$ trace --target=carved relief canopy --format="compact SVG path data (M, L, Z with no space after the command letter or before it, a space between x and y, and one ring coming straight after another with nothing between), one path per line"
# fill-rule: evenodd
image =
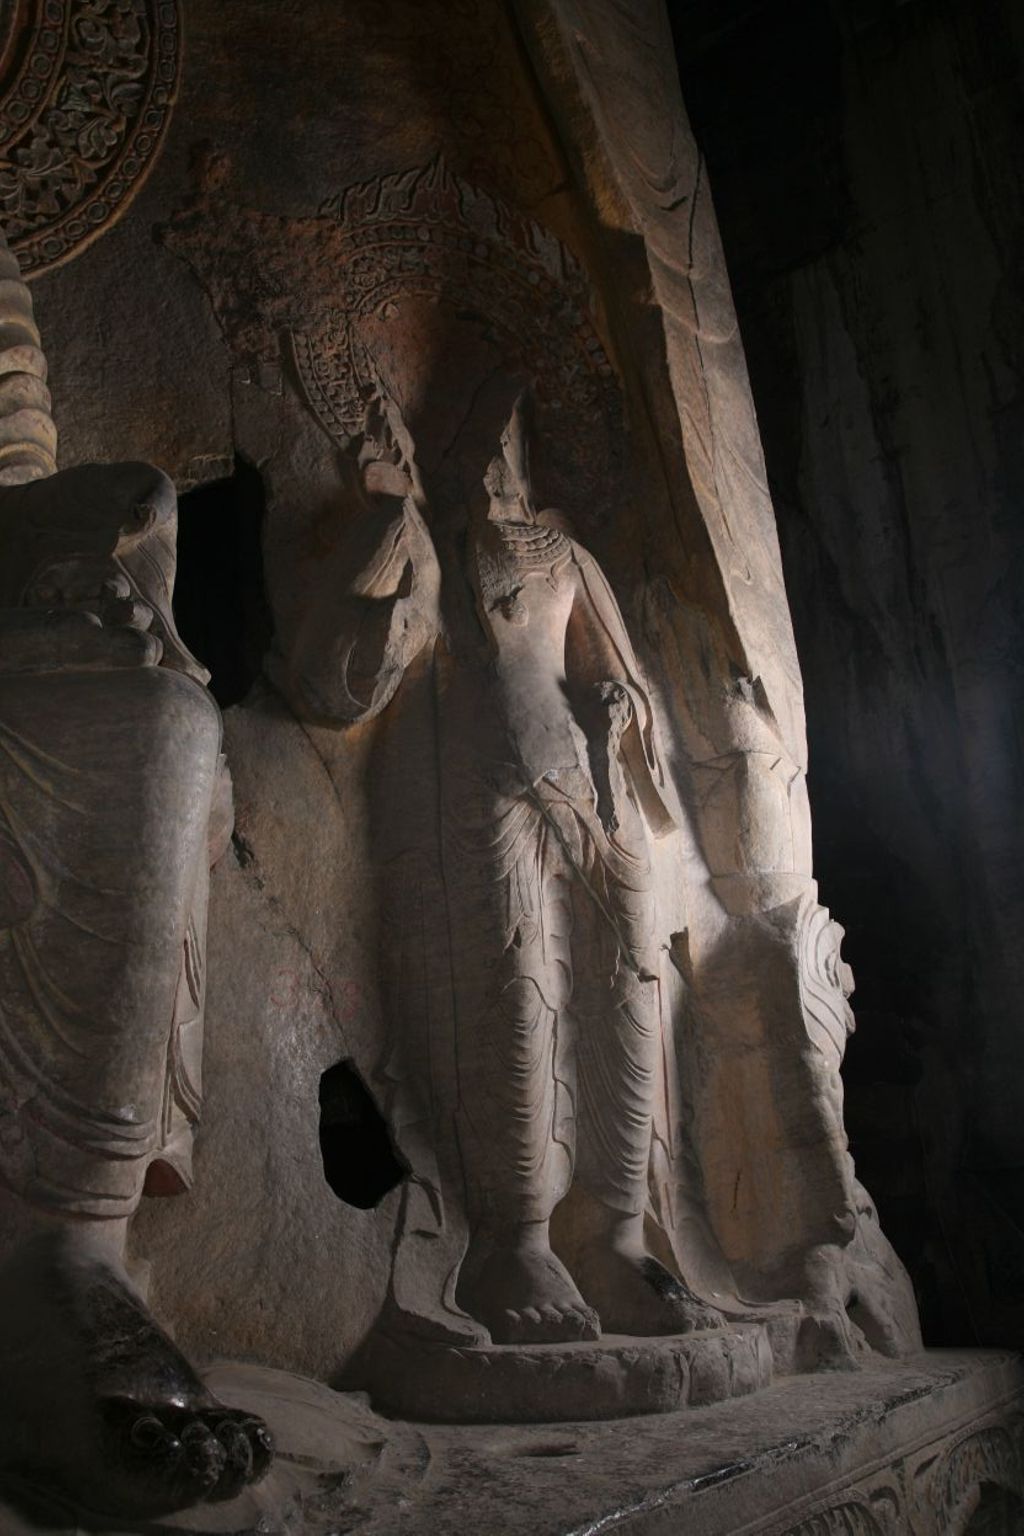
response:
M581 264L554 233L461 176L439 156L429 164L391 173L349 188L326 201L313 218L278 217L232 204L224 195L228 166L214 162L194 204L173 218L164 238L198 273L239 360L277 365L285 337L305 399L329 437L344 447L362 431L367 396L380 381L398 404L423 457L442 452L484 379L499 369L519 370L535 383L539 442L552 444L551 462L537 471L546 495L577 517L591 517L607 499L623 437L620 387L597 327L591 283Z

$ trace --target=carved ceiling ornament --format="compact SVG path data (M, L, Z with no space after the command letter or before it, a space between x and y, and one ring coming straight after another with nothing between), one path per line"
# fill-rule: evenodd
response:
M0 218L25 277L32 278L69 260L108 228L130 203L150 172L163 138L176 95L180 50L179 0L0 0Z

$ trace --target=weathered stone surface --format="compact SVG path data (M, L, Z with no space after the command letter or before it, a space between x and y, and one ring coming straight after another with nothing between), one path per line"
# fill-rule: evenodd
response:
M837 928L818 904L810 869L799 685L744 368L700 164L675 95L661 11L645 7L626 31L613 6L594 11L586 61L571 7L521 7L516 18L537 70L526 70L504 7L413 17L401 7L333 16L321 57L313 14L287 18L275 47L274 88L287 89L289 57L304 59L303 98L332 154L317 164L290 118L260 156L230 103L269 77L254 34L232 52L231 75L195 98L192 122L211 142L189 196L172 132L160 242L178 263L166 293L199 279L231 359L234 446L260 461L268 489L265 543L279 682L306 643L312 595L329 610L335 576L371 529L357 475L368 467L359 412L378 383L397 404L439 515L458 531L464 448L453 449L482 381L503 368L537 381L537 496L552 499L613 585L612 603L638 655L637 676L661 721L678 833L657 850L659 982L663 992L663 1113L650 1174L649 1240L704 1298L799 1299L821 1336L807 1358L915 1345L913 1297L846 1154L838 1071L851 1019ZM426 1167L444 1145L431 1128L425 1160L407 1148L423 1130L386 1055L381 975L440 949L414 940L415 913L395 924L394 894L415 888L389 861L384 762L402 697L395 666L376 680L365 726L268 726L266 699L240 710L234 751L245 879L224 878L221 1060L245 1060L207 1145L232 1158L237 1199L259 1186L257 1146L277 1172L262 1213L281 1241L250 1243L233 1279L195 1287L188 1266L210 1273L199 1231L223 1230L230 1208L212 1171L193 1211L149 1210L136 1236L138 1253L156 1255L154 1290L195 1346L255 1349L263 1360L329 1372L359 1343L382 1296L378 1265L400 1211L404 1238L387 1284L388 1305L458 1330L468 1327L450 1285L468 1235L459 1199L439 1208ZM325 1190L315 1134L317 1076L345 1059L372 1090L415 1177L373 1212L347 1211ZM483 154L465 118L443 109L430 82L432 50L446 61L448 98L471 92L482 57L502 59L502 89L479 106L486 121L514 131ZM278 1299L292 1286L300 1233L314 1255L305 1274L329 1277L335 1250L352 1254L354 1313L328 1278L304 1291L304 1324L284 1326ZM232 910L259 882L259 900L288 934L275 964L298 977L282 1006L255 933ZM423 737L403 748L416 771L390 791L408 825L440 759ZM290 1038L294 1112L266 1115L267 1068ZM634 103L627 149L609 103L620 86ZM199 32L214 58L226 45L216 17L200 9ZM327 80L344 36L367 57ZM311 816L303 798L312 750L321 762ZM370 101L375 132L349 131ZM416 886L427 918L436 920L437 896ZM579 1213L568 1212L561 1240L571 1249ZM417 610L396 587L393 617ZM671 170L672 197L660 201L655 182ZM252 1052L251 1019L272 1048ZM190 400L175 419L199 426ZM310 1048L306 1020L323 1028Z
M169 1531L196 1532L209 1536L238 1536L243 1531L254 1536L277 1536L309 1529L328 1502L335 1504L334 1520L343 1514L325 1490L343 1490L346 1523L372 1490L372 1501L385 1511L416 1488L429 1457L420 1435L410 1427L391 1424L375 1415L360 1397L339 1395L305 1378L254 1366L220 1363L205 1372L204 1385L221 1400L237 1401L252 1415L272 1425L275 1448L274 1466L266 1478L228 1501L178 1513L167 1522L146 1523L145 1532ZM12 1509L0 1503L0 1526L5 1536L23 1536L39 1527L18 1517ZM40 1511L48 1529L57 1530L66 1514L57 1499ZM86 1520L89 1531L106 1532L105 1520ZM130 1531L130 1522L117 1525L120 1531Z
M491 368L439 462L429 437L422 454L395 400L379 382L364 425L362 529L337 545L288 656L272 670L300 718L346 727L381 717L370 803L370 836L382 906L379 964L387 1029L388 1112L412 1181L439 1206L438 1228L467 1228L465 1251L448 1251L430 1299L403 1293L404 1252L396 1254L394 1304L425 1323L444 1304L451 1315L443 1333L502 1344L553 1343L611 1334L671 1334L716 1323L715 1314L652 1254L643 1229L658 1141L672 1148L662 982L673 924L661 896L655 846L677 831L678 808L663 765L655 709L608 581L589 553L534 500L526 397L514 372ZM548 1225L571 1191L577 1193L572 1256L552 1249Z
M846 1152L840 1076L853 982L811 874L800 685L749 390L701 161L679 105L659 4L419 6L274 8L273 62L266 60L267 9L195 6L210 58L198 64L190 132L212 139L187 187L181 136L148 206L157 211L167 339L141 274L152 256L141 214L85 257L74 315L52 300L73 367L101 376L112 353L67 336L78 310L125 278L140 356L159 343L170 361L142 414L134 363L89 397L74 428L79 446L99 435L106 410L194 481L235 450L259 461L267 489L266 559L276 638L264 685L231 715L227 740L239 791L236 839L213 881L207 1123L191 1200L150 1206L133 1230L133 1253L156 1306L197 1354L234 1353L332 1380L402 1328L458 1346L380 1398L444 1415L563 1416L591 1373L602 1383L587 1412L664 1412L768 1380L762 1333L672 1336L783 1299L794 1365L862 1364L918 1346L914 1296ZM324 1082L344 1065L388 1121L402 1187L357 1210L334 1193L325 1147ZM537 396L532 472L510 403L525 378ZM253 125L238 103L278 89L302 108ZM509 1371L491 1398L474 1383Z
M243 1367L214 1368L209 1386L267 1418L281 1447L276 1468L266 1483L238 1501L147 1525L146 1532L188 1532L212 1536L325 1536L344 1529L365 1536L474 1536L481 1531L538 1536L579 1536L610 1528L641 1536L815 1536L1017 1536L1024 1511L1024 1478L1021 1465L1022 1383L1019 1363L1004 1354L942 1352L860 1372L788 1379L768 1394L633 1422L513 1426L405 1426L379 1418L357 1400L343 1399L282 1373ZM0 1509L5 1536L28 1536L10 1512Z
M837 935L817 908L811 868L800 682L788 626L781 618L781 576L755 419L706 177L680 102L665 12L655 3L627 13L613 3L580 9L567 3L520 7L538 69L559 120L566 148L606 227L643 237L610 242L607 254L624 297L611 317L612 335L658 402L658 440L682 457L678 476L647 474L648 519L670 516L682 530L692 565L675 570L662 530L653 533L668 581L645 592L648 621L688 769L687 793L714 897L732 921L714 925L714 960L702 965L699 918L690 922L691 984L705 1040L716 1042L694 1096L694 1132L711 1222L748 1295L802 1294L836 1318L836 1298L855 1289L849 1269L854 1233L883 1265L878 1284L859 1287L878 1339L914 1338L912 1299L893 1292L898 1265L886 1260L874 1213L854 1179L843 1129L839 1066L850 1016L841 997L852 978L837 968ZM733 1136L740 1080L741 1117L760 1120L760 1133L741 1147ZM814 928L831 935L832 962L819 971L827 951L806 939ZM719 657L703 682L700 655ZM794 986L801 996L797 1011L782 998ZM773 1156L749 1155L770 1143Z
M587 433L541 423L541 469L567 493L567 510L618 587L619 602L665 710L675 782L689 815L672 892L687 1001L671 1000L680 1044L703 1053L703 1068L684 1084L688 1142L703 1186L686 1219L708 1227L687 1267L719 1278L723 1257L752 1297L800 1295L852 1349L846 1306L855 1292L875 1342L894 1349L913 1335L912 1304L844 1151L838 1069L849 1020L834 930L816 909L803 783L799 695L756 441L709 208L695 157L675 163L677 210L664 209L616 156L604 128L609 81L591 66L600 56L614 73L642 37L659 38L660 13L653 9L628 37L602 12L584 81L559 12L536 38L543 90L565 116L564 140L576 167L576 190L546 205L550 230L532 224L534 248L557 249L554 234L570 235L599 292L608 261L618 273L603 349L624 369L623 412L629 428L611 473L595 484ZM208 158L198 199L171 221L166 238L202 279L243 375L253 382L235 397L237 441L259 443L270 485L267 543L279 649L289 656L310 589L322 580L321 559L356 513L343 475L305 416L287 363L292 350L306 400L342 448L352 432L352 357L368 359L412 411L420 457L440 463L474 379L499 356L531 371L532 325L527 309L518 336L474 334L472 291L453 264L430 267L429 294L410 303L400 275L406 268L422 282L420 248L475 217L487 231L478 260L499 270L516 241L523 186L506 160L496 181L508 208L465 175L460 122L450 122L443 138L457 174L437 168L441 210L420 201L427 162L383 161L384 133L369 155L350 141L333 164L351 167L314 215L295 213L290 195L268 216L230 154ZM389 252L399 277L367 279L373 299L356 327L329 319L350 312L348 265L375 198L394 215L386 231L377 220L371 246ZM743 544L757 550L759 580L735 586L719 517L726 504L744 518ZM667 138L638 103L634 160L656 163L689 133L677 108ZM592 223L594 207L613 223L640 222L645 242L617 242ZM538 84L520 76L522 136L537 122ZM704 310L689 324L674 321L700 270ZM691 249L684 209L693 172L701 250ZM463 28L454 53L458 68L476 55L473 28ZM654 420L643 411L633 378L658 402ZM650 66L650 51L623 75L635 83ZM390 38L400 57L411 41L398 23ZM643 297L656 270L659 307L648 309ZM674 1147L668 1187L680 1190L680 1159ZM662 72L657 87L667 102L675 86ZM366 996L377 987L372 972L357 980ZM589 158L578 135L605 148ZM748 1141L733 1134L738 1119L752 1129ZM238 249L249 253L239 289ZM378 1063L363 1058L359 1070L371 1077ZM664 251L686 249L673 268ZM553 176L560 157L546 142Z
M880 1204L883 1223L915 1276L928 1334L936 1341L1024 1342L1024 1248L1019 1197L1024 1160L1020 1013L1024 852L1018 724L1021 715L1022 407L1019 126L1024 99L1024 18L1014 0L912 8L858 5L830 13L810 0L777 13L740 3L712 7L676 0L674 14L683 88L716 199L765 446L807 696L818 879L848 929L860 1020L847 1079L857 1166Z
M325 1179L318 1137L320 1076L341 1060L355 1060L365 1072L375 1061L380 1022L370 984L373 891L359 881L360 826L351 810L357 790L354 765L339 756L333 732L304 728L269 694L246 709L227 712L224 745L235 767L235 832L232 848L212 873L209 935L210 1019L205 1060L206 1100L193 1189L186 1200L146 1202L132 1231L133 1248L149 1264L151 1301L160 1314L172 1318L181 1344L206 1356L233 1354L331 1380L368 1331L385 1298L399 1192L365 1212L339 1201ZM351 890L355 910L338 922L338 890Z
M370 1390L373 1403L381 1410L416 1422L503 1423L576 1421L661 1414L742 1397L768 1387L772 1380L772 1354L766 1331L758 1324L696 1332L683 1336L640 1339L603 1334L599 1341L562 1344L443 1346L379 1334L349 1373Z

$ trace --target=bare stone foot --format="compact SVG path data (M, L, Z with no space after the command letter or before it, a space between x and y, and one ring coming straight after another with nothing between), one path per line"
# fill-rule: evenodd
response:
M207 1391L185 1359L153 1320L115 1259L76 1234L50 1233L23 1244L0 1273L0 1356L4 1361L4 1390L0 1398L0 1490L17 1500L44 1498L89 1514L134 1519L152 1518L204 1501L225 1501L268 1471L273 1442L261 1419L224 1407Z
M594 1241L583 1250L579 1268L582 1292L597 1310L606 1333L642 1336L679 1334L725 1326L722 1315L702 1300L641 1246Z
M457 1298L461 1307L487 1327L495 1344L534 1344L596 1340L602 1332L598 1315L585 1303L567 1270L544 1241L513 1241L492 1243L484 1252L475 1252L472 1245L463 1266Z

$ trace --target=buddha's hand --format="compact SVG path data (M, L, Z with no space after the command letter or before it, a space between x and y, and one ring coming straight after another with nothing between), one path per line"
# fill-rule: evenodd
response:
M125 624L108 625L87 606L63 606L0 609L0 674L57 672L62 671L101 671L159 665L164 653L160 639L143 628Z
M36 572L24 592L21 602L25 608L50 611L71 609L90 615L104 627L123 627L146 631L152 623L154 610L135 593L126 573L115 556L105 557L76 556L69 559L55 561Z
M0 659L11 667L101 666L105 655L112 667L163 664L205 682L207 674L183 646L175 628L171 604L175 565L176 497L172 481L156 467L141 462L78 466L27 484L0 488L0 605L6 610Z

